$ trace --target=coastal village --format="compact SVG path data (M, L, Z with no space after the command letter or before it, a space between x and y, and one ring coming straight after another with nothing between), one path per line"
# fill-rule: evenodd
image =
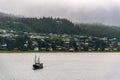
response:
M10 30L6 30L0 29L0 50L3 51L49 51L47 52L57 51L74 52L79 52L86 51L84 52L101 51L120 51L120 39L118 38L99 37L76 35L58 34L60 35L51 33L47 34L35 33L31 33L25 32L20 34L19 32L19 35L16 31Z

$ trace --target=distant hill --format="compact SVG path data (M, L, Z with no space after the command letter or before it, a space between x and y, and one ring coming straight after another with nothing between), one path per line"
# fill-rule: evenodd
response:
M0 13L0 18L3 18L8 17L13 18L18 17L12 14L8 14L1 12Z
M10 15L0 12L0 19L2 17L6 17L10 16Z
M120 35L120 27L110 26L105 25L101 24L75 24L70 21L66 19L48 17L38 18L40 19L36 18L30 18L16 17L13 15L6 14L4 13L0 13L0 29L6 29L18 31L22 32L26 31L29 32L44 33L49 34L47 33L61 34L65 34L76 35L74 34L83 35L95 36L104 37L119 37Z
M111 26L100 24L76 24L80 27L81 33L81 34L86 35L92 36L105 37L119 37L120 35L120 27L115 26Z

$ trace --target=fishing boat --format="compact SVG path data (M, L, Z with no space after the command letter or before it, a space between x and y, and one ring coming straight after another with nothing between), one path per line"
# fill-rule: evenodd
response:
M33 70L42 69L43 67L43 63L40 63L40 57L37 58L36 54L35 57L35 63L33 65Z

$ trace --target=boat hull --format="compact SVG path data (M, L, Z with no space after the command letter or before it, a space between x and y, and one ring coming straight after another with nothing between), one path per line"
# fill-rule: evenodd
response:
M38 69L42 69L43 67L43 63L35 63L34 65L33 63L33 68L34 70Z

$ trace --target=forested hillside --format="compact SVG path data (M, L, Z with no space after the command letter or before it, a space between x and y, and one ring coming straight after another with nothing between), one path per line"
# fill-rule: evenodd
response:
M80 35L96 36L101 37L119 37L120 35L120 29L119 27L111 26L104 25L100 24L75 24L70 21L66 19L56 18L48 17L38 18L40 19L36 18L27 18L21 17L23 18L19 17L20 18L16 17L11 17L13 16L8 17L8 16L6 13L7 16L0 15L0 29L4 29L13 30L20 32L29 32L42 33L49 34L47 33L60 34L64 34L77 35L75 34Z
M81 33L81 34L91 36L104 37L119 37L120 35L120 27L112 26L105 25L101 24L76 24L80 27Z

